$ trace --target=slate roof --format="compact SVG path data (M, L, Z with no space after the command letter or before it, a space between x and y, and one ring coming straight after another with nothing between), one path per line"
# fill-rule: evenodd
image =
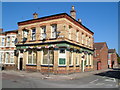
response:
M116 52L115 49L110 49L109 48L108 53L115 53Z
M106 42L101 42L97 43L94 43L93 47L95 48L93 49L99 50L103 48L104 44L106 44Z

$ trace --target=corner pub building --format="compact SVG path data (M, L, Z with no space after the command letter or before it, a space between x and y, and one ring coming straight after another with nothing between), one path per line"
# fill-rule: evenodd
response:
M34 71L38 71L42 73L46 73L49 72L55 74L67 74L77 72L81 72L93 70L93 34L95 34L83 25L82 24L80 18L77 22L76 17L76 12L74 8L74 6L72 6L72 8L70 12L71 16L65 13L62 13L54 15L38 18L38 14L36 13L33 14L34 18L34 19L29 20L20 22L18 22L18 41L16 44L16 49L17 49L15 54L16 54L17 61L16 65L18 69L19 70Z

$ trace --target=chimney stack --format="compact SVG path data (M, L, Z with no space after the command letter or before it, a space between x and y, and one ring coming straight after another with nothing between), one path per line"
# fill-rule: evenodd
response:
M0 33L4 32L3 31L2 27L1 29L0 27Z
M72 6L72 10L70 12L72 18L76 19L76 12L74 8L74 6Z
M33 14L34 19L37 19L38 18L38 14L36 12L34 13Z
M82 20L80 19L78 19L78 22L82 23Z

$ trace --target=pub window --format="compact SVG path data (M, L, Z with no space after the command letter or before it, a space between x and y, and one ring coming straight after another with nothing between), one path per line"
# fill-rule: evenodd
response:
M75 53L77 54L76 57L76 65L79 65L79 58L78 55L79 56L78 53L78 52Z
M36 64L37 59L36 58L36 51L29 50L28 53L28 64Z
M11 52L10 55L10 63L14 63L14 52Z
M48 48L44 48L43 51L43 59L42 64L48 65L47 64L49 63L51 65L54 63L54 52L52 48L50 51ZM49 60L49 62L47 61ZM48 52L49 51L49 54ZM48 59L48 58L49 58L49 59Z
M9 55L8 51L6 54L5 63L8 63Z
M60 53L65 53L65 49L64 48L60 48Z
M71 50L69 53L69 65L72 65L73 63L72 64L73 60L73 54Z

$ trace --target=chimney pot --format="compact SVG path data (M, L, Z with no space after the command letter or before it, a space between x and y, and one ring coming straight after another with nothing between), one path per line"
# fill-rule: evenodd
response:
M76 19L76 12L74 6L72 6L72 8L70 12L71 17L75 19Z
M82 20L80 19L78 19L78 22L82 23Z
M34 13L33 14L34 19L37 19L38 18L38 14L36 12Z

